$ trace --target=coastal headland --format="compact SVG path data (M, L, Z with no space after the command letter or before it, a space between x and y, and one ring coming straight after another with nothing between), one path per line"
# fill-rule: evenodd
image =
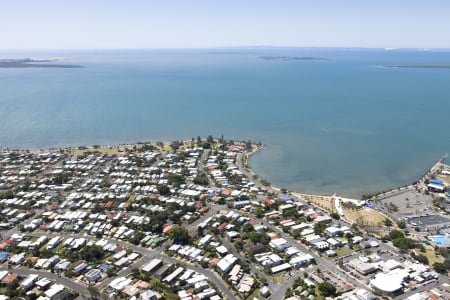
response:
M410 68L427 69L450 69L450 65L388 65L383 67L388 68Z
M25 58L21 59L0 59L0 68L84 68L80 65L64 64L56 64L51 62L61 60L59 59L40 59Z

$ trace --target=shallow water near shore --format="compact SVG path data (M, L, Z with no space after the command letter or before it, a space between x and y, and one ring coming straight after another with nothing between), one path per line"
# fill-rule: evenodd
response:
M245 49L114 51L18 52L12 53L0 52L1 58L46 57L67 57L62 63L85 66L78 69L38 68L0 69L0 148L41 148L101 144L114 144L150 140L188 139L192 137L223 134L225 138L260 141L267 146L249 161L256 173L277 186L307 193L331 194L335 192L343 196L352 197L410 183L419 177L443 154L450 151L450 70L422 68L383 68L388 65L450 65L450 52L444 51L361 49L272 49L253 48ZM327 60L266 60L260 56L322 57Z

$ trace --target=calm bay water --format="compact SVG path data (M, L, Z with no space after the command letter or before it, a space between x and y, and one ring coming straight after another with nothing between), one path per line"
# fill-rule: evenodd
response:
M260 175L276 185L301 192L355 196L409 183L421 175L443 154L450 151L450 69L383 68L384 65L450 65L450 52L443 51L344 49L246 49L120 51L24 52L0 53L0 57L66 57L65 63L84 65L79 69L36 68L0 69L0 148L36 148L101 144L112 144L150 140L188 139L192 137L223 134L227 138L260 141L267 147L251 159L251 167ZM328 58L328 60L262 60L261 55L311 56Z

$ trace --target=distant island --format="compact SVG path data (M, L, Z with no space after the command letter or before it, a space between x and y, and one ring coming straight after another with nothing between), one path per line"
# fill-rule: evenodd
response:
M432 69L450 69L450 65L393 65L391 66L383 66L386 68L415 68Z
M289 56L259 56L258 58L266 60L328 60L327 58L317 57L307 57Z
M84 67L79 65L59 64L51 64L48 62L52 62L60 59L47 58L43 59L21 58L22 59L0 59L0 68L81 68Z

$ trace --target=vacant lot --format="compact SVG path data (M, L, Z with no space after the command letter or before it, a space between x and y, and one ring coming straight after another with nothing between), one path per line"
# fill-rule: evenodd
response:
M443 181L449 186L450 186L450 175L445 175L439 174L441 175L437 175L436 178Z
M383 221L387 218L378 211L370 208L365 207L358 209L354 209L343 207L344 215L345 215L345 219L351 223L355 223L359 225L366 226L383 226Z
M336 212L335 205L334 207L334 202L331 197L315 195L293 193L293 195L303 199L312 203L330 212Z

